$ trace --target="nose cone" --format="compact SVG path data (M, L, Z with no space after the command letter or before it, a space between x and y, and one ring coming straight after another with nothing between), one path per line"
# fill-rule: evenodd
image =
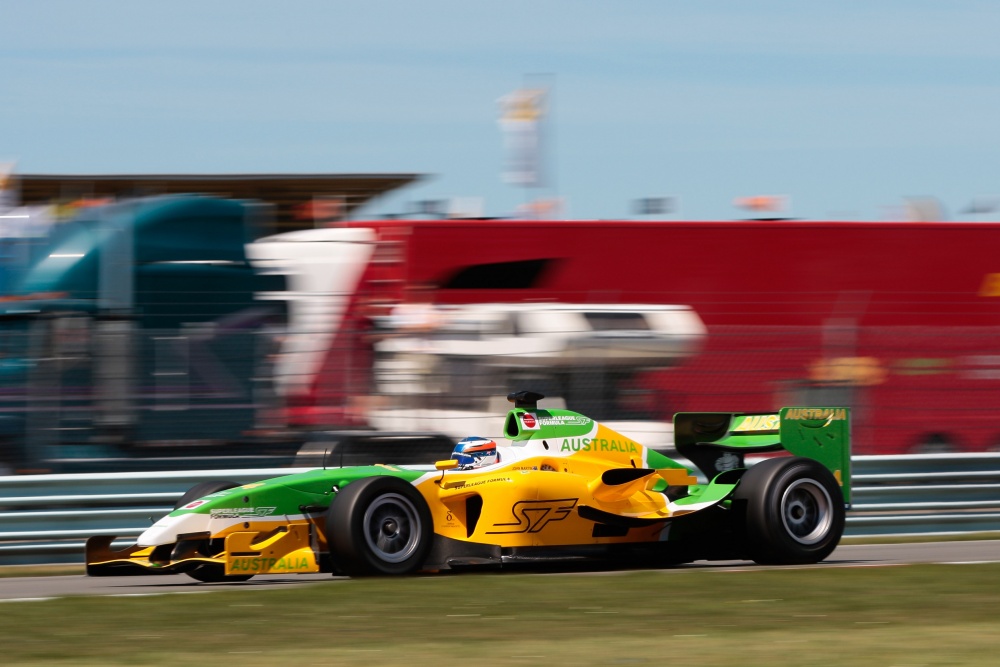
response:
M143 547L156 546L176 542L178 535L190 533L204 532L209 530L210 516L205 514L192 514L172 515L165 516L140 535L136 542L138 546Z

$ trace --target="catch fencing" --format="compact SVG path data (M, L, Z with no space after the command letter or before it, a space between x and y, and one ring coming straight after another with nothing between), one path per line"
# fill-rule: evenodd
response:
M267 309L252 308L238 317L168 328L72 313L8 321L0 332L0 474L268 467L289 465L311 429L440 432L455 441L469 435L500 436L510 390L529 389L547 396L541 407L568 407L658 450L672 447L670 423L674 413L728 411L770 412L779 406L851 406L852 451L859 455L1000 451L1000 427L995 408L1000 385L1000 328L874 327L715 327L702 338L655 336L639 327L640 318L610 320L601 326L637 326L584 333L554 328L532 334L494 313L489 326L508 327L499 333L451 306L452 327L418 335L399 333L400 324L346 329L326 344L320 331L287 331L269 320ZM290 341L316 356L315 364L298 363ZM308 365L324 369L316 377L300 375Z
M83 563L84 540L94 534L116 534L127 543L168 512L187 489L201 481L221 479L244 483L298 471L293 468L268 468L264 469L17 476L0 477L0 565L66 563ZM848 513L846 537L924 536L933 535L955 536L1000 531L1000 454L936 454L907 456L862 456L852 459L854 504Z

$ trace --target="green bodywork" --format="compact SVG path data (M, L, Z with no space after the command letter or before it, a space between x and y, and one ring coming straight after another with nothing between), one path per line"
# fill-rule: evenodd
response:
M674 501L680 506L724 502L739 483L739 475L732 472L745 468L744 455L785 450L793 455L815 459L830 470L841 484L845 502L850 503L850 441L849 410L842 408L785 408L778 413L756 414L734 413L682 413L675 416L675 442L680 453L690 459L707 475L708 483L688 487L689 494ZM279 477L213 494L190 506L176 510L174 514L218 512L231 509L238 516L294 515L325 511L340 489L356 480L387 474L412 483L428 472L386 465L353 467L321 469ZM505 434L515 443L531 440L556 441L567 438L579 438L589 434L597 427L597 422L571 411L515 408L509 412L505 424ZM692 469L658 452L646 449L644 465L654 469ZM524 429L519 426L527 413L537 421L535 429ZM725 470L712 470L711 463L724 457L729 465ZM661 480L653 490L664 491L668 488Z
M282 571L336 571L334 557L349 558L355 538L369 540L373 524L380 538L396 521L365 525L363 537L354 536L358 524L345 528L345 513L372 520L361 499L367 491L385 493L383 483L351 485L371 478L390 477L414 485L441 522L442 533L431 519L434 544L425 562L412 565L433 569L530 561L537 557L620 557L642 543L663 557L680 559L761 558L743 535L743 513L750 509L741 485L748 482L747 493L754 493L759 479L747 480L746 454L779 452L813 459L829 469L842 486L845 502L850 500L849 411L842 408L786 408L777 413L688 413L675 415L675 443L679 453L698 466L707 479L700 483L690 468L576 412L516 407L508 413L505 425L511 456L498 470L482 468L482 479L445 476L457 463L407 467L382 465L316 469L259 481L194 498L210 486L185 498L184 504L142 534L136 544L123 551L111 548L115 536L94 536L86 542L87 573L95 576L156 571L185 571L198 580ZM481 536L475 527L481 516L490 516L493 527L525 525L522 534L551 512L557 522L576 512L570 540L557 536L551 543L531 535L513 545ZM492 481L511 485L492 493L467 490ZM843 510L829 513L830 530L842 531ZM348 537L322 540L331 531L350 531ZM546 495L545 484L561 494L558 500ZM808 561L810 554L793 553L789 558ZM517 485L516 470L527 476ZM226 568L214 574L204 567ZM340 494L344 504L331 504ZM485 536L503 534L487 529ZM645 530L630 537L629 530Z
M504 424L504 433L507 438L515 442L519 441L578 437L588 434L595 426L595 421L578 413L567 410L553 409L530 409L516 408L509 411ZM522 429L519 422L523 415L532 415L538 422L537 429Z
M697 465L709 480L709 484L689 487L689 496L678 500L677 504L692 504L724 500L735 488L738 480L724 473L729 470L746 468L745 455L785 451L793 455L814 459L829 469L841 485L845 504L851 503L850 412L848 408L811 408L794 407L781 409L778 413L679 413L674 417L675 444L679 452ZM514 442L530 440L551 440L584 436L594 428L595 421L567 410L532 408L515 408L509 412L504 425L504 435ZM646 450L646 465L656 469L688 467L656 451ZM535 429L522 428L524 414L529 414L537 421ZM726 467L722 468L710 464L726 456ZM653 490L662 491L667 487L661 482Z
M851 501L850 418L849 408L793 407L781 409L778 413L678 413L674 418L675 444L679 452L694 462L711 479L722 470L716 463L725 460L728 469L745 467L744 458L747 454L761 454L784 451L793 455L814 459L830 470L841 486L845 502L849 505Z
M202 503L192 503L174 511L172 515L195 513L204 514L226 510L246 512L246 516L294 515L325 511L339 489L356 480L383 475L393 476L408 482L412 482L427 472L378 465L341 468L320 469L273 478L204 496ZM269 510L267 514L256 514L248 511L262 509Z

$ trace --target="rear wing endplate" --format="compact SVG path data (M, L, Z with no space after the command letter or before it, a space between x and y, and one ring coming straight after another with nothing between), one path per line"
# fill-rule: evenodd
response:
M811 458L828 468L841 485L845 502L851 503L850 408L791 407L782 409L777 413L679 413L674 417L675 445L679 453L689 459L710 479L727 470L745 467L744 457L748 454L787 451L793 455Z

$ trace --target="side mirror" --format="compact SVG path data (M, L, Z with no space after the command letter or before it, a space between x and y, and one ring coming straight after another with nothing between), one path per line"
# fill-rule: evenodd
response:
M460 461L454 459L438 461L434 464L436 469L442 471L454 469L458 467Z

